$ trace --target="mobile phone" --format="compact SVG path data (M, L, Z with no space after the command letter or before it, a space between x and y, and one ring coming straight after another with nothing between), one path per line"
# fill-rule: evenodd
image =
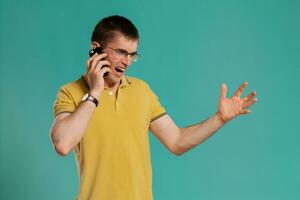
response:
M100 54L104 53L102 48L100 47L96 47L95 49L91 49L89 52L90 57L92 57L95 53ZM107 76L109 72L105 72L103 77ZM109 67L106 65L104 65L100 68L102 69L104 67ZM105 58L101 59L104 60L105 60Z
M96 47L95 49L91 49L89 52L90 57L91 57L96 53L100 54L104 53L102 48L100 47Z

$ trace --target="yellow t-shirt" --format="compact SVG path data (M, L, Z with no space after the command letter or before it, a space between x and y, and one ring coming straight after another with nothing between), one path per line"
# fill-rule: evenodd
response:
M152 200L152 173L148 135L150 122L166 114L165 110L161 105L157 97L145 82L136 78L123 76L117 94L109 90L105 89L102 93L99 99L99 103L94 112L89 122L88 126L80 143L76 145L74 149L76 157L80 182L79 193L77 197L78 200ZM89 92L88 86L83 76L80 79L62 86L59 91L56 99L54 103L54 115L64 112L73 112L79 105L84 94Z

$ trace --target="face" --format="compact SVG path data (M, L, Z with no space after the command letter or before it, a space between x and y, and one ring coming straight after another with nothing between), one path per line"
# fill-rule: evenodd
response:
M105 46L103 50L108 55L104 58L112 64L108 67L110 67L111 71L105 78L106 79L108 79L113 82L119 82L126 71L133 61L133 55L138 52L137 51L138 44L138 40L130 40L123 36L124 35L117 34L112 42L110 42ZM99 43L93 42L92 44L93 49L94 48L101 45L97 44Z

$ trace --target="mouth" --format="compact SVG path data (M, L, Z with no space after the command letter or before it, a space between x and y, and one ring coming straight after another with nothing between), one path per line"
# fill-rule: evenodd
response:
M120 67L116 67L115 70L120 73L126 72L125 71L125 69Z
M116 67L114 68L116 73L120 78L122 75L123 75L126 70L125 68L121 67Z

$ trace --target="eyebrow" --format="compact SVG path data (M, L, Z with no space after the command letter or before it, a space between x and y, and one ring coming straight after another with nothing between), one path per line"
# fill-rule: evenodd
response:
M137 51L130 53L126 50L124 49L117 49L123 51L124 51L131 55L138 54Z

